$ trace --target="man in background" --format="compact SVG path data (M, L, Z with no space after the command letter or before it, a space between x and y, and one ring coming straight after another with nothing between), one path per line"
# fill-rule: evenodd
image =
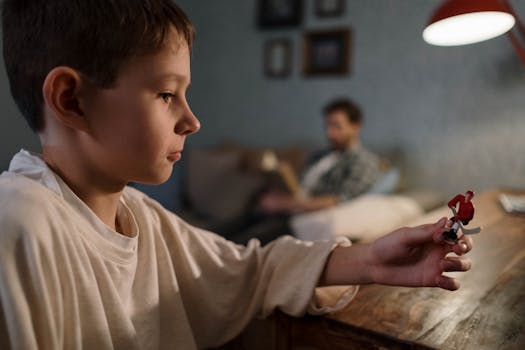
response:
M353 198L368 191L380 176L380 162L378 157L364 148L361 144L359 135L362 123L362 115L358 106L349 99L337 99L326 105L323 110L326 137L329 143L329 148L314 155L307 164L302 179L298 193L294 195L287 193L275 191L270 191L262 195L259 203L262 211L268 213L283 213L287 214L301 212L318 210L334 206L340 202Z

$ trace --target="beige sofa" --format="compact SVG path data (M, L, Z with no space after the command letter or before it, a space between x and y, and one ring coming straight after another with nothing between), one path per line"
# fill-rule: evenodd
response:
M185 163L185 187L186 208L180 215L189 222L201 227L214 231L228 238L243 243L252 237L250 226L253 222L257 196L268 186L275 186L280 179L261 170L262 156L267 149L241 146L234 144L225 144L217 148L189 150ZM257 237L257 229L253 230L254 236L264 241L268 241L282 234L292 234L304 240L325 239L343 235L356 240L370 239L387 232L433 208L443 204L443 199L437 194L426 191L400 191L392 185L392 181L400 182L390 179L386 189L380 184L375 190L332 208L320 211L293 216L289 222L291 231L278 225L270 236ZM295 171L299 173L310 150L300 145L273 149L279 158L290 163ZM273 223L269 222L266 231L272 231Z

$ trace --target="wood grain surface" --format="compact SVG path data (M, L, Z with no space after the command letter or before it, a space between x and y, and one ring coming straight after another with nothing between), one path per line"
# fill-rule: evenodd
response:
M460 290L453 292L432 288L405 288L374 285L363 286L354 301L343 310L327 317L336 322L391 339L399 340L400 344L408 344L440 349L525 349L525 216L510 216L502 210L497 198L500 191L490 191L474 198L476 209L475 218L468 227L482 226L482 232L474 237L475 245L469 256L473 263L472 269L468 273L456 274L461 282ZM450 215L448 208L440 208L414 223L431 222L441 217Z
M294 318L278 312L267 320L254 322L247 332L220 350L242 350L277 349L310 350L327 349L336 350L351 349L355 350L366 349L415 349L419 350L438 349L525 350L525 217L506 214L499 203L498 196L501 191L489 191L476 196L474 200L476 208L475 217L467 227L482 226L482 232L474 236L475 245L469 256L473 263L472 269L466 273L449 273L458 277L462 287L457 291L451 292L435 288L409 288L374 285L362 286L356 297L345 309L327 316L309 316ZM446 207L442 207L409 224L411 226L433 222L444 216L451 217L451 211Z

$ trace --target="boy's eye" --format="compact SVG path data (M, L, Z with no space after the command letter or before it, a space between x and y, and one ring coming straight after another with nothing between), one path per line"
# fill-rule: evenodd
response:
M168 92L162 92L164 93L160 93L159 95L163 100L166 103L170 103L174 96L172 93Z

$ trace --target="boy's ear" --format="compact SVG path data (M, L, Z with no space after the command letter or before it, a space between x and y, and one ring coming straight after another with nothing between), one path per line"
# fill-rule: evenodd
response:
M69 67L63 66L59 66L51 70L47 75L43 85L43 94L44 102L48 108L53 112L55 119L59 122L67 127L81 131L88 131L88 124L80 100L82 90L83 92L85 82L82 75L77 71Z

